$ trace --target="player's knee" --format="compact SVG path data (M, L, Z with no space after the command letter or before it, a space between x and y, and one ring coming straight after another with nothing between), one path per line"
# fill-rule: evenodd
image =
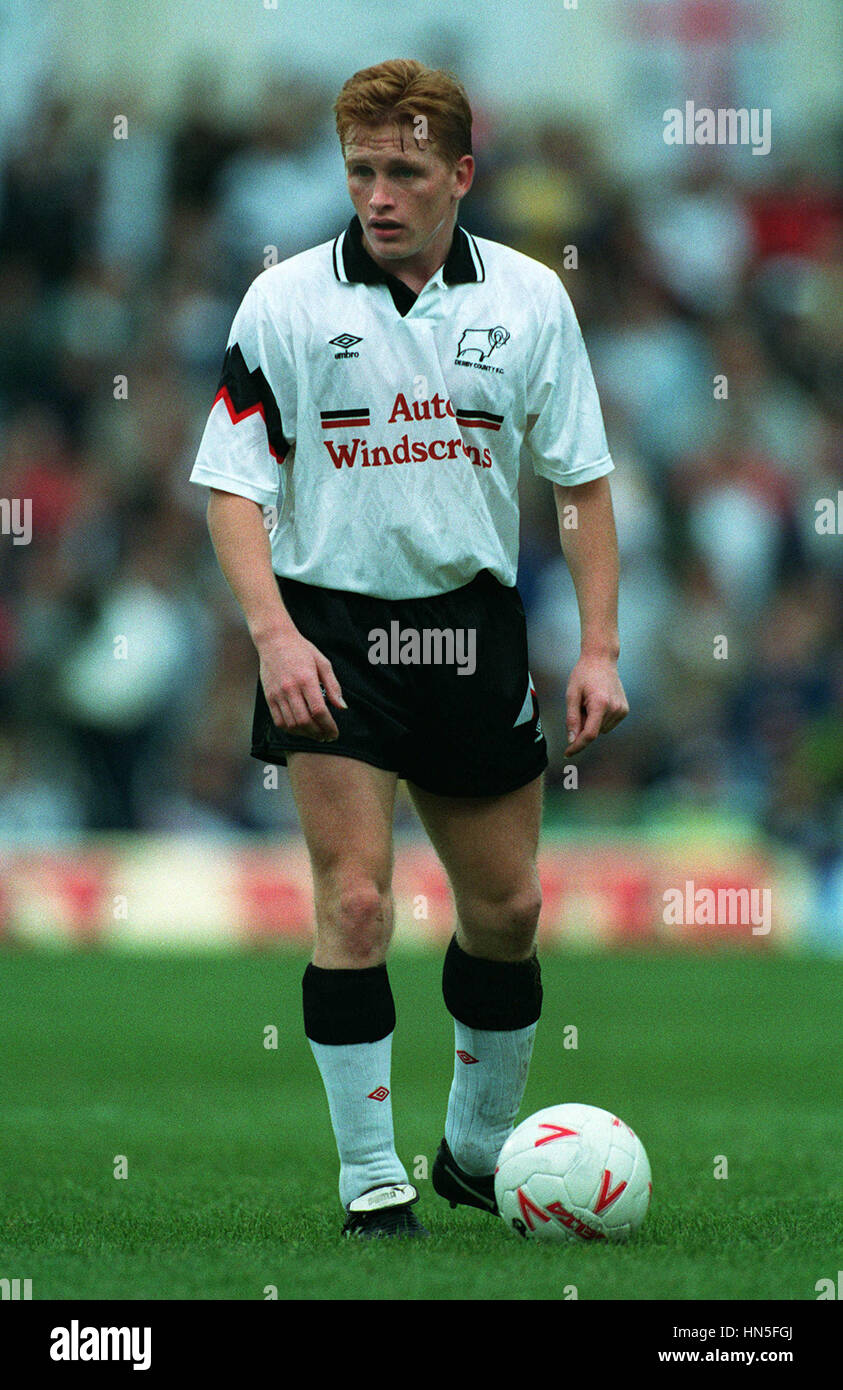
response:
M540 885L537 881L512 896L507 903L503 918L503 931L511 946L521 951L529 950L534 942L540 916L542 901Z
M516 959L528 955L534 943L542 904L541 888L537 876L524 887L495 897L476 898L469 902L463 900L460 905L460 919L466 934L480 954Z
M393 901L391 892L380 888L376 883L366 880L344 884L338 895L334 928L348 957L362 965L375 958L379 958L391 935L393 915Z

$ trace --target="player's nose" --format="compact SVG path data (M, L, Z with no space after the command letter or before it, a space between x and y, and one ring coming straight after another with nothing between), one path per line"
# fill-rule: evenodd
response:
M390 207L394 206L394 200L388 185L386 181L376 178L370 199L370 208L374 211L381 212Z

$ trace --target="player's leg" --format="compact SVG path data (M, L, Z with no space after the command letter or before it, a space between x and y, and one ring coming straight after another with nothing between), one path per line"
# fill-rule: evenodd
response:
M448 948L443 969L443 993L455 1026L455 1062L445 1130L446 1144L462 1173L488 1178L478 1189L488 1200L497 1153L513 1128L526 1083L543 993L534 945L542 899L536 862L542 803L542 783L539 777L519 790L496 797L470 798L441 797L411 786L414 805L450 878L458 915L455 935ZM475 1203L493 1209L493 1199Z
M291 787L310 858L314 886L315 914L314 966L324 969L365 969L383 965L393 928L393 907L391 885L393 860L392 833L397 776L359 760L325 753L288 752L288 764Z
M340 1198L344 1206L374 1187L407 1182L407 1174L395 1151L391 1102L391 1052L395 1013L385 960L393 924L392 893L392 820L397 776L354 759L332 755L296 752L288 755L291 784L312 866L316 922L314 956L302 979L305 1031L323 1079L340 1160Z
M458 915L456 935L460 948L473 956L508 962L524 961L533 954L541 902L541 891L536 863L542 812L542 777L538 777L520 789L495 797L454 797L437 795L408 783L411 797L424 827L450 879Z

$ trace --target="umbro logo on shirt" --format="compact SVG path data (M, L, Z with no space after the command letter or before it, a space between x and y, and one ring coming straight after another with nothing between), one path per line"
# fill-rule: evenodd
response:
M336 361L345 358L358 358L360 353L349 351L356 344L362 341L362 338L348 333L343 333L328 341L331 345L335 346L343 350L334 354Z

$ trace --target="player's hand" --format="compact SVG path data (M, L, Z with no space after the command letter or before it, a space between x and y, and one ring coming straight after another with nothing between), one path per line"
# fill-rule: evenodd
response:
M257 648L260 659L260 676L266 700L274 723L288 732L326 742L334 741L338 736L338 729L326 703L326 698L337 708L348 708L331 664L321 652L298 632L260 641Z
M565 750L565 757L572 757L579 753L601 733L608 733L629 713L629 707L613 658L607 657L581 656L569 679L566 696L568 745Z

